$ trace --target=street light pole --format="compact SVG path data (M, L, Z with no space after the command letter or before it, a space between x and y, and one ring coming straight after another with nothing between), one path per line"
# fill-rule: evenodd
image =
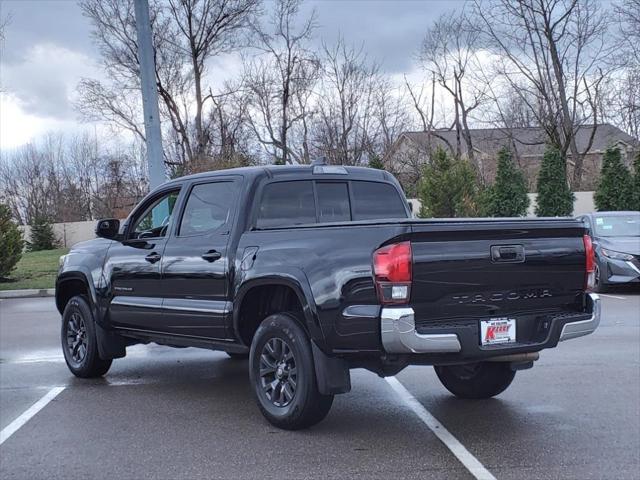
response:
M141 87L143 100L143 107L148 168L150 189L155 188L166 181L163 155L157 91L151 27L149 13L148 0L134 0L138 48Z

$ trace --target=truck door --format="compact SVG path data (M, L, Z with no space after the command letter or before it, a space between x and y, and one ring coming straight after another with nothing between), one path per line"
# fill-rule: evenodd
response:
M222 177L215 180L205 180L190 186L178 224L171 234L162 258L163 328L167 333L217 339L231 338L226 321L231 314L228 287L233 257L228 244L236 210L240 178Z
M171 189L160 192L144 202L133 214L125 230L123 241L110 247L105 265L104 274L109 280L112 292L112 296L109 309L110 317L114 325L145 330L156 330L161 323L162 296L159 290L161 279L160 262L164 251L168 232L173 220L173 212L179 193L179 189Z

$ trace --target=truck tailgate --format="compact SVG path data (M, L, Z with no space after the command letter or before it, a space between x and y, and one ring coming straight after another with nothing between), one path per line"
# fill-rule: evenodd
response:
M476 322L480 319L506 317L530 317L548 313L559 314L579 311L582 307L585 283L585 252L583 240L584 229L581 223L570 219L493 219L481 220L414 221L410 238L413 260L413 277L410 303L416 314L416 329L454 321L466 320Z

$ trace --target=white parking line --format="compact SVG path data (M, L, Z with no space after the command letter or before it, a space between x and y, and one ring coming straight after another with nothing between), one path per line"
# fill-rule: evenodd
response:
M55 387L50 390L39 400L23 413L1 431L0 432L0 446L19 429L41 410L66 388L64 387Z
M597 295L604 297L611 298L612 298L620 300L626 300L626 297L617 296L609 294L603 294L601 293Z
M13 359L4 359L0 360L0 364L21 364L44 363L64 363L64 357L61 355L57 356L43 357L25 357Z
M427 410L399 381L396 377L386 377L385 379L400 397L427 426L436 436L454 455L477 480L496 480L494 476Z

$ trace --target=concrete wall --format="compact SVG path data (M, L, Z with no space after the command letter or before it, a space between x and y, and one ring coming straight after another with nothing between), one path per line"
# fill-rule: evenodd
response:
M590 191L588 192L575 192L574 210L573 215L575 216L594 211L596 210L593 198L594 192ZM528 216L535 217L535 210L537 193L529 193L528 195L530 199L530 204L528 212ZM410 199L408 200L412 207L414 216L417 216L420 210L421 204L418 199Z
M595 211L596 210L593 198L594 193L592 190L587 192L574 192L575 195L573 215L576 216ZM535 210L537 193L529 193L530 203L528 214L530 216L535 216Z
M94 238L95 238L95 229L96 221L82 221L79 222L53 223L53 229L54 233L61 246L68 248L79 242ZM30 226L19 227L23 230L25 240L30 240Z

